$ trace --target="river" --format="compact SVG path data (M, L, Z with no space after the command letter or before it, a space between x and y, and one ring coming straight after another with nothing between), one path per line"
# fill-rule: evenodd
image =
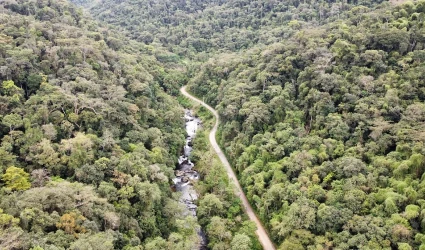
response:
M175 189L177 192L181 192L180 202L185 205L187 209L184 215L190 215L196 217L197 204L195 204L198 198L198 195L193 185L193 183L199 180L200 176L198 172L194 168L194 164L190 160L190 156L192 149L194 139L197 131L201 124L201 120L193 114L193 111L186 109L184 117L186 126L186 142L181 155L178 160L178 166L175 172L176 178L173 179ZM200 240L199 248L198 249L202 250L207 249L206 244L207 240L204 232L200 229L198 233Z

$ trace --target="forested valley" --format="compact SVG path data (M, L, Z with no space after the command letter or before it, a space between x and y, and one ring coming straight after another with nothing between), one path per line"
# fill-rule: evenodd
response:
M213 117L203 108L194 108L204 123L195 140L191 158L202 178L194 185L199 195L197 218L186 214L177 193L171 189L178 157L185 143L184 108L193 108L191 103L179 94L179 87L188 84L189 91L219 111L220 125L217 138L237 174L245 193L278 249L311 250L338 249L425 249L425 2L359 0L355 1L203 0L70 0L3 0L0 7L0 249L199 249L198 229L204 231L208 239L207 249L262 249L255 233L255 224L248 220L225 171L209 146L207 133Z

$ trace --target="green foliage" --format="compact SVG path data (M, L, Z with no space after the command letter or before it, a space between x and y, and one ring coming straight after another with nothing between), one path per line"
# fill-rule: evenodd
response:
M107 233L99 233L86 237L79 238L78 240L72 243L69 249L77 250L80 249L86 249L101 250L105 249L106 250L113 250L114 246L113 242L114 240L113 235L109 232Z
M249 237L247 235L243 234L236 234L233 239L231 243L231 249L234 250L247 250L252 249L251 245L251 241Z
M201 225L209 240L209 247L220 249L262 249L255 232L256 228L254 223L248 220L242 209L242 204L238 197L234 194L234 190L223 167L215 155L208 142L208 130L202 129L197 134L194 141L192 155L196 156L194 160L196 159L195 166L203 178L201 182L196 185L201 195L197 212L200 226ZM212 117L206 110L200 108L197 113L202 119L203 123L203 127L211 122ZM238 248L240 243L242 248Z
M12 166L8 168L7 168L5 173L2 175L2 179L5 183L7 188L9 189L18 191L30 189L31 185L29 181L29 174L25 172L22 168L19 168Z
M10 131L12 131L23 126L23 122L21 116L17 114L8 114L10 115L5 115L2 120L3 125L4 125L10 129Z
M423 28L423 2L396 5L383 4L376 8L350 7L339 9L340 20L336 21L329 17L314 23L315 16L308 20L298 17L283 27L292 29L287 38L267 31L273 24L266 21L263 29L273 42L253 45L247 50L233 49L234 53L211 53L209 60L195 66L193 78L189 82L191 92L216 107L220 115L221 125L218 139L237 171L249 199L270 231L272 237L281 249L308 249L314 245L317 249L338 248L387 249L394 247L417 250L423 242L414 239L416 234L424 231L422 208L418 200L423 199L424 152L424 100L422 79L423 61L420 56L425 48L425 41L418 34ZM306 9L314 3L300 4ZM265 15L276 12L270 8ZM288 12L296 13L297 6ZM278 42L271 38L282 38Z
M372 6L383 1L374 1L350 2L343 4L336 2L265 1L256 0L252 1L240 0L223 1L219 0L209 1L187 1L183 2L168 0L163 0L153 3L146 0L128 1L107 0L99 4L89 4L90 12L99 19L113 25L118 26L129 36L136 40L156 46L159 44L178 54L187 58L196 58L204 60L209 58L204 54L225 51L239 51L260 44L270 44L285 39L310 22L316 24L322 24L340 18L345 18L350 15L346 12L357 4ZM173 61L175 56L166 53L160 53L161 61ZM90 1L72 0L76 3L86 7ZM223 66L223 76L226 70Z
M1 222L0 229L0 249L137 249L143 247L149 238L183 235L186 231L176 222L184 218L179 206L173 205L179 199L169 190L177 157L184 143L184 132L183 109L170 94L176 95L179 87L186 81L185 70L177 64L181 58L170 52L130 40L115 30L93 20L80 9L64 0L37 1L5 1L0 8L0 172L2 191L0 195ZM197 238L196 231L189 236ZM187 246L179 249L191 249ZM190 225L197 226L196 221Z
M5 186L0 195L0 249L193 249L197 242L198 222L192 217L183 216L177 200L169 189L176 159L184 142L182 107L190 107L190 103L180 96L174 99L181 85L189 83L191 92L217 108L221 123L218 138L237 173L249 199L280 249L423 249L425 224L424 199L425 143L425 89L423 75L425 59L424 19L425 5L423 1L394 5L380 1L274 1L270 0L188 1L106 0L101 2L82 0L72 1L90 9L93 16L112 25L108 27L87 17L82 10L62 0L34 1L4 1L0 9L0 173ZM195 139L195 150L191 157L202 177L196 187L200 196L198 211L199 224L208 235L210 249L262 249L226 174L208 147L206 130ZM212 122L210 113L201 107L197 111L207 129Z
M11 215L5 213L4 214L2 209L0 209L0 231L10 227L17 226L19 223L19 218L15 218Z

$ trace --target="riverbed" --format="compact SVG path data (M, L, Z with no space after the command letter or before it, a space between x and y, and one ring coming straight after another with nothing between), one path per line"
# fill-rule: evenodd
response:
M180 202L186 206L185 215L190 215L196 217L197 213L196 214L197 207L196 202L198 198L198 195L193 185L193 183L199 180L200 176L198 172L194 169L195 165L190 161L190 155L192 151L193 141L196 135L197 130L201 125L201 120L193 114L193 111L186 109L184 115L186 130L186 142L178 161L178 166L175 172L175 178L173 179L174 185L176 191L181 193ZM206 249L206 237L204 232L200 229L198 232L200 239L199 249L201 250Z

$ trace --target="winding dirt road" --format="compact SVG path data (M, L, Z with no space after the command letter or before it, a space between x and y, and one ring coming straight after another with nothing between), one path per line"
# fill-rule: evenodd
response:
M180 89L180 90L183 95L200 104L205 107L215 115L216 121L214 126L209 135L209 140L226 170L230 179L233 180L237 190L235 190L236 193L240 198L245 208L245 210L251 221L252 221L256 224L257 228L256 234L257 234L260 242L265 250L276 250L266 231L260 221L255 214L246 197L233 170L230 165L226 157L218 145L216 141L216 133L219 122L219 116L216 110L211 107L202 101L191 95L186 91L186 85Z

